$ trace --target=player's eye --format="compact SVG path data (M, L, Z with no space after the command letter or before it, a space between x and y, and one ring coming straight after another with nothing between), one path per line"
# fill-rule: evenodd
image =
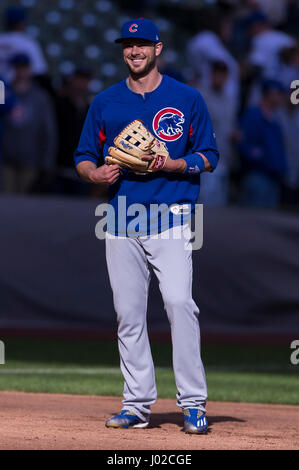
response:
M148 47L152 47L156 45L153 43L154 44L150 43L142 43L137 46L143 48Z
M132 48L137 47L138 48L142 48L145 46L142 44L133 44L128 47Z

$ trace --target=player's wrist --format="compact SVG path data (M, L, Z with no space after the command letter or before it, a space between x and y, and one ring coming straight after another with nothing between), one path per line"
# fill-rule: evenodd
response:
M88 179L90 183L97 183L98 181L98 175L96 171L96 169L91 169L88 174Z
M77 172L79 176L83 179L88 182L93 182L90 176L93 171L97 168L96 165L89 161L83 161L79 163L78 163L76 167Z
M186 167L186 162L181 158L174 160L169 157L166 162L164 167L163 168L164 171L169 172L182 173L185 171Z

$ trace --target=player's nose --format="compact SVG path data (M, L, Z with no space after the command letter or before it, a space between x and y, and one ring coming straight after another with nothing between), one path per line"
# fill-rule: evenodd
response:
M137 45L133 45L131 53L133 55L138 55L140 52L140 50L138 46Z

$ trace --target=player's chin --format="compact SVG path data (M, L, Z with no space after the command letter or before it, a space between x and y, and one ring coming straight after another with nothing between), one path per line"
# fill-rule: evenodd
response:
M137 75L142 74L146 71L146 67L144 66L129 66L130 71L135 74Z
M144 62L139 63L135 64L131 62L127 62L127 64L131 72L132 71L134 73L142 73L146 70L147 66L148 65Z

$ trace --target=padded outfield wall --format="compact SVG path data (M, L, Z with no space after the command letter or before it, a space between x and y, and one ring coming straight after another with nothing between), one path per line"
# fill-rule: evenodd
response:
M0 216L1 220L0 241L1 252L0 265L0 328L26 329L35 328L47 330L52 329L106 330L117 326L106 268L104 242L95 238L95 225L98 220L95 216L95 209L100 201L91 199L44 197L0 197ZM204 244L202 249L194 252L194 297L201 310L200 319L202 331L206 333L247 334L263 333L272 334L296 334L299 330L299 219L296 214L270 211L260 211L238 208L205 208L204 213ZM154 331L169 331L168 324L157 282L152 280L148 313L150 329Z

